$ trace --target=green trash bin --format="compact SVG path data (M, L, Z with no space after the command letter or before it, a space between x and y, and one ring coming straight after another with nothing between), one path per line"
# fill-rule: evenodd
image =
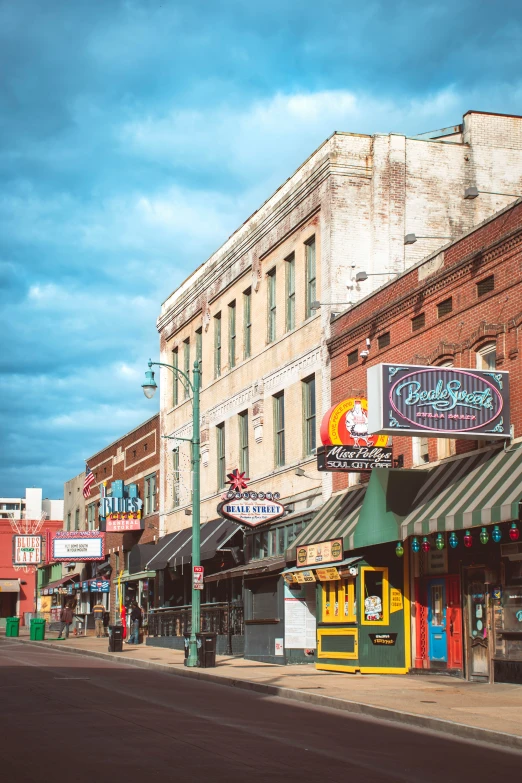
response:
M45 619L39 619L35 618L30 620L30 640L36 641L40 641L45 639L45 627L46 623Z
M6 619L6 637L19 637L19 629L20 617L10 617Z

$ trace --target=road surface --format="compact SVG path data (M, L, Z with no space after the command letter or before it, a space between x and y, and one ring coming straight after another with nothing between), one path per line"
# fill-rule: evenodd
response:
M330 710L224 686L24 644L11 640L0 640L0 778L7 783L42 783L70 780L76 783L143 783L150 780L196 783L291 783L400 783L459 783L521 780L522 755Z

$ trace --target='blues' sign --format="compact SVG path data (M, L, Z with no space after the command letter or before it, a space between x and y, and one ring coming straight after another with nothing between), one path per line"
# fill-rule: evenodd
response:
M369 433L376 433L416 435L422 434L437 437L480 439L506 439L510 437L509 386L509 373L495 370L476 370L445 367L392 364L380 364L368 369L367 375L369 408Z

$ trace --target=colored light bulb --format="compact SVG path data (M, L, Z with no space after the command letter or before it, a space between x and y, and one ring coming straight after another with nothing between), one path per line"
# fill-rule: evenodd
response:
M418 538L415 536L412 540L411 544L411 548L413 552L419 552L420 548L420 544Z
M497 524L495 526L492 532L492 538L495 543L499 543L502 537L502 532Z
M473 541L471 533L467 531L464 536L463 540L466 547L469 548L472 546Z
M443 550L445 546L444 537L442 533L438 533L435 544L436 544L436 548L439 550Z
M427 552L430 551L431 547L430 543L427 537L424 537L422 543L422 548L423 552Z
M482 527L480 535L480 542L483 544L487 544L489 540L489 535L487 530L486 527Z
M404 554L404 550L403 543L399 541L396 546L395 552L397 557L401 558Z
M454 549L458 546L458 538L455 533L456 532L452 532L449 537L449 542L450 546Z
M510 528L509 533L510 539L513 541L517 541L519 538L520 532L515 522L513 522Z

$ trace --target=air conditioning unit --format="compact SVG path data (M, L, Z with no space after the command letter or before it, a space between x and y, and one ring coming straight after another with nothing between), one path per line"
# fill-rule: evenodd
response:
M522 542L515 542L517 543L501 544L501 556L507 558L511 561L522 561Z

